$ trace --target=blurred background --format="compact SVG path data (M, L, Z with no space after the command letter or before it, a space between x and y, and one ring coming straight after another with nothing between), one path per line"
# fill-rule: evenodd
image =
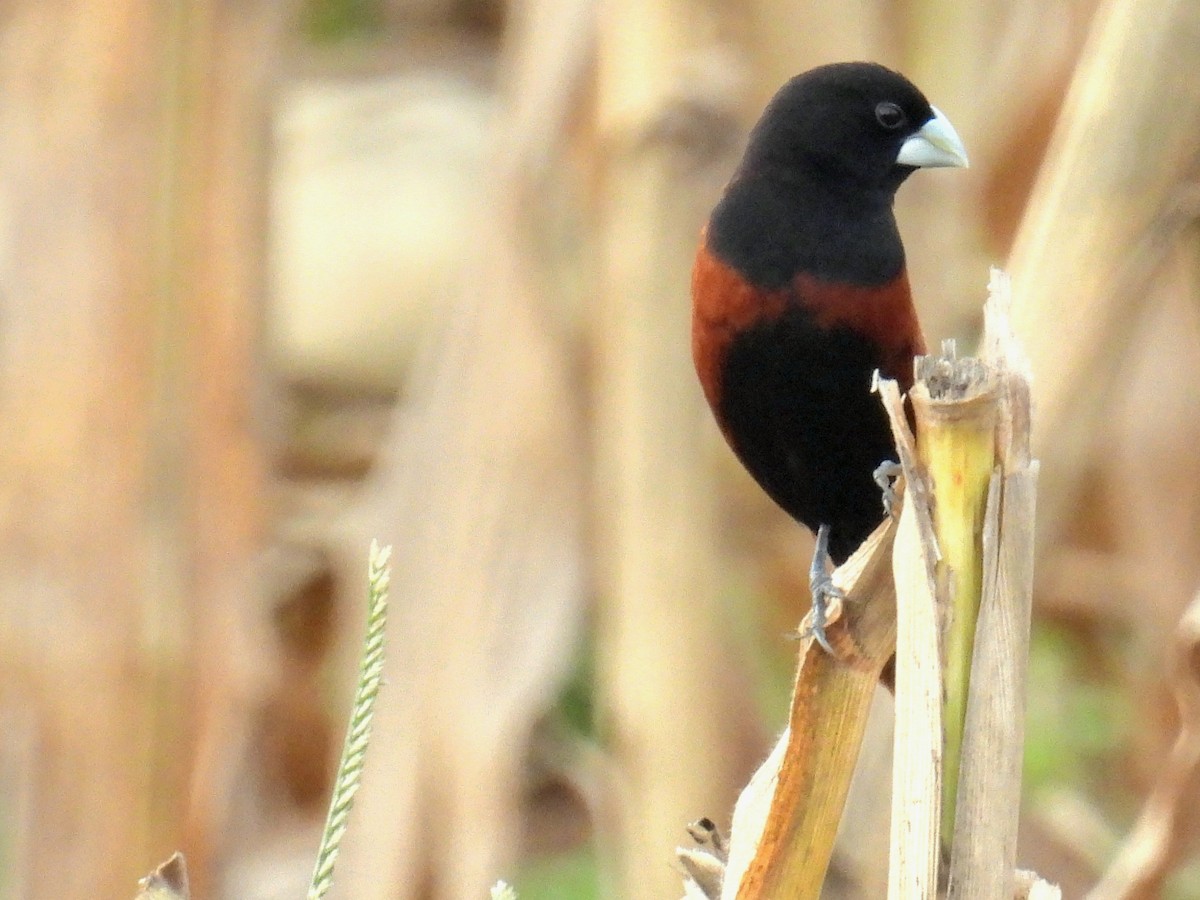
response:
M356 670L370 538L394 545L388 672L366 776L337 873L335 896L464 899L506 877L525 899L680 896L672 849L700 815L727 824L734 797L783 724L812 539L764 499L713 429L690 367L688 276L698 232L764 102L791 75L822 62L867 57L904 70L953 121L971 154L971 170L921 173L902 189L897 208L927 337L973 346L990 263L1006 264L1016 277L1017 323L1033 360L1042 475L1021 861L1079 897L1112 861L1177 737L1172 658L1175 626L1200 584L1200 257L1197 253L1200 5L1179 0L369 0L9 0L0 14L0 898L132 896L137 877L182 848L197 897L298 898L307 884ZM879 898L886 864L889 698L880 697L826 896ZM1199 821L1192 801L1175 821L1154 896L1200 897ZM1199 799L1194 771L1178 792Z

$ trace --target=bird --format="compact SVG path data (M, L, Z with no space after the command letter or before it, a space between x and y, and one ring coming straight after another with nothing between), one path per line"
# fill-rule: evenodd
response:
M817 536L809 580L813 603L806 632L835 657L825 632L830 601L842 596L827 568L844 562L887 515L880 495L895 467L896 451L882 403L872 392L874 373L896 380L905 393L912 386L914 358L926 350L912 295L893 202L898 188L917 168L969 166L966 149L951 123L906 76L873 62L846 62L819 66L794 77L778 90L749 134L744 154L702 231L692 273L692 355L701 388L726 442L755 481L778 506Z

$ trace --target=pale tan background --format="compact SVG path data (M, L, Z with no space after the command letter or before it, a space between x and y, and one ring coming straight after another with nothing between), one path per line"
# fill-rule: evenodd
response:
M1100 875L1176 733L1165 660L1171 630L1200 583L1200 354L1195 213L1200 121L1200 5L1174 0L1002 0L303 0L12 0L0 7L0 898L132 896L136 878L178 847L188 854L196 897L300 897L306 884L355 666L369 538L395 544L389 668L371 759L334 890L337 897L473 898L497 877L516 878L526 897L678 897L671 849L700 814L725 822L734 796L779 726L811 539L762 498L718 440L689 369L687 276L696 235L760 106L786 77L820 62L869 57L905 70L953 121L971 153L971 170L919 173L902 189L897 210L929 339L974 340L989 264L1013 258L1019 323L1033 356L1043 477L1023 860L1076 896ZM828 897L879 897L887 738L870 745ZM1028 200L1090 29L1099 22L1072 93L1076 130L1060 133L1030 205ZM1197 896L1200 868L1192 857L1167 896ZM1173 861L1195 853L1197 821L1180 821Z

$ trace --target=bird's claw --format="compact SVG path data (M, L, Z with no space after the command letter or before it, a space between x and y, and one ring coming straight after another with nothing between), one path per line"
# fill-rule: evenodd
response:
M833 601L839 602L845 598L844 592L834 584L827 570L829 533L829 525L822 524L818 529L812 562L809 574L812 605L808 620L809 624L801 632L802 637L811 635L823 649L832 656L837 656L827 638L825 627L829 622L829 607Z
M822 572L810 580L812 603L807 625L802 632L802 636L810 636L831 656L837 656L828 639L825 628L829 621L829 612L831 604L845 599L845 592L833 583L831 576L827 573Z
M891 460L885 460L879 464L873 472L873 479L880 489L883 508L887 517L892 517L896 511L897 494L894 487L895 480L899 478L903 472L902 466L898 462Z

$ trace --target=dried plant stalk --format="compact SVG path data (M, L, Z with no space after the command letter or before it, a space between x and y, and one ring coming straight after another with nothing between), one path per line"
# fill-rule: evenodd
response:
M1038 377L1039 427L1036 450L1056 476L1046 480L1039 497L1039 525L1043 539L1055 539L1069 523L1083 465L1078 462L1091 453L1098 427L1111 415L1111 382L1120 368L1111 362L1123 356L1152 295L1147 287L1200 209L1196 188L1200 131L1200 80L1194 77L1195 48L1200 37L1200 6L1192 0L1106 0L1097 11L1008 263L1019 292L1013 317Z
M911 394L916 419L919 455L929 475L937 502L932 513L940 553L936 573L939 595L945 598L939 617L940 651L944 667L943 720L942 831L948 840L953 834L959 768L976 625L982 592L982 535L985 510L994 461L994 441L999 401L998 389L991 372L976 359L956 359L952 347L941 357L925 357L917 367L917 381Z
M902 399L895 381L882 381L878 387L891 423L907 488L901 513L893 564L897 598L896 729L894 741L889 899L936 897L940 842L940 807L942 768L942 694L943 668L940 650L936 569L940 558L931 510L931 487L908 426Z
M760 794L760 800L770 800L768 809L744 815L739 801L723 896L747 900L757 898L817 896L825 876L864 731L869 705L881 672L895 647L895 595L888 562L895 529L890 521L881 526L850 559L833 573L834 582L847 593L839 617L828 626L827 635L841 658L835 660L809 638L804 639L793 695L788 730L783 739L783 752L776 751L777 782L773 792ZM772 774L759 770L747 793Z
M948 896L965 898L1014 896L1019 888L1015 872L1024 736L1025 691L1032 591L1034 519L1038 464L1030 459L1029 364L1012 336L1008 315L1010 289L1006 278L994 271L986 313L984 360L999 386L1000 412L996 434L997 467L990 483L982 546L984 567L966 716Z
M711 485L710 433L687 343L675 338L687 314L685 285L694 259L697 228L715 198L736 140L732 93L703 62L714 49L712 10L685 0L622 0L599 5L595 104L599 157L598 231L601 290L589 307L594 356L594 461L596 509L597 653L598 703L611 754L614 791L601 828L619 851L618 893L632 900L660 898L675 886L676 875L661 863L681 824L703 811L727 808L742 775L737 744L742 728L752 728L719 621L716 567L718 529ZM706 667L705 690L696 691L696 664Z
M888 381L880 386L909 486L896 543L897 606L897 727L895 752L890 897L936 897L942 838L952 838L950 887L953 897L1014 896L1017 890L1014 868L1032 572L1033 498L1037 469L1029 454L1028 367L1008 324L1008 280L994 272L986 318L985 360L948 360L920 365L914 394L922 445L917 459L896 386ZM942 421L929 429L931 406ZM962 429L957 435L939 433L941 427ZM939 678L939 660L946 663L945 682Z
M136 872L165 845L187 845L194 893L209 897L214 848L228 836L229 774L261 687L262 644L255 641L254 567L265 529L266 440L259 421L261 301L264 293L265 129L286 11L280 3L21 2L4 3L0 73L5 267L0 367L0 644L0 744L17 764L0 788L5 834L3 888L25 897L122 897Z

